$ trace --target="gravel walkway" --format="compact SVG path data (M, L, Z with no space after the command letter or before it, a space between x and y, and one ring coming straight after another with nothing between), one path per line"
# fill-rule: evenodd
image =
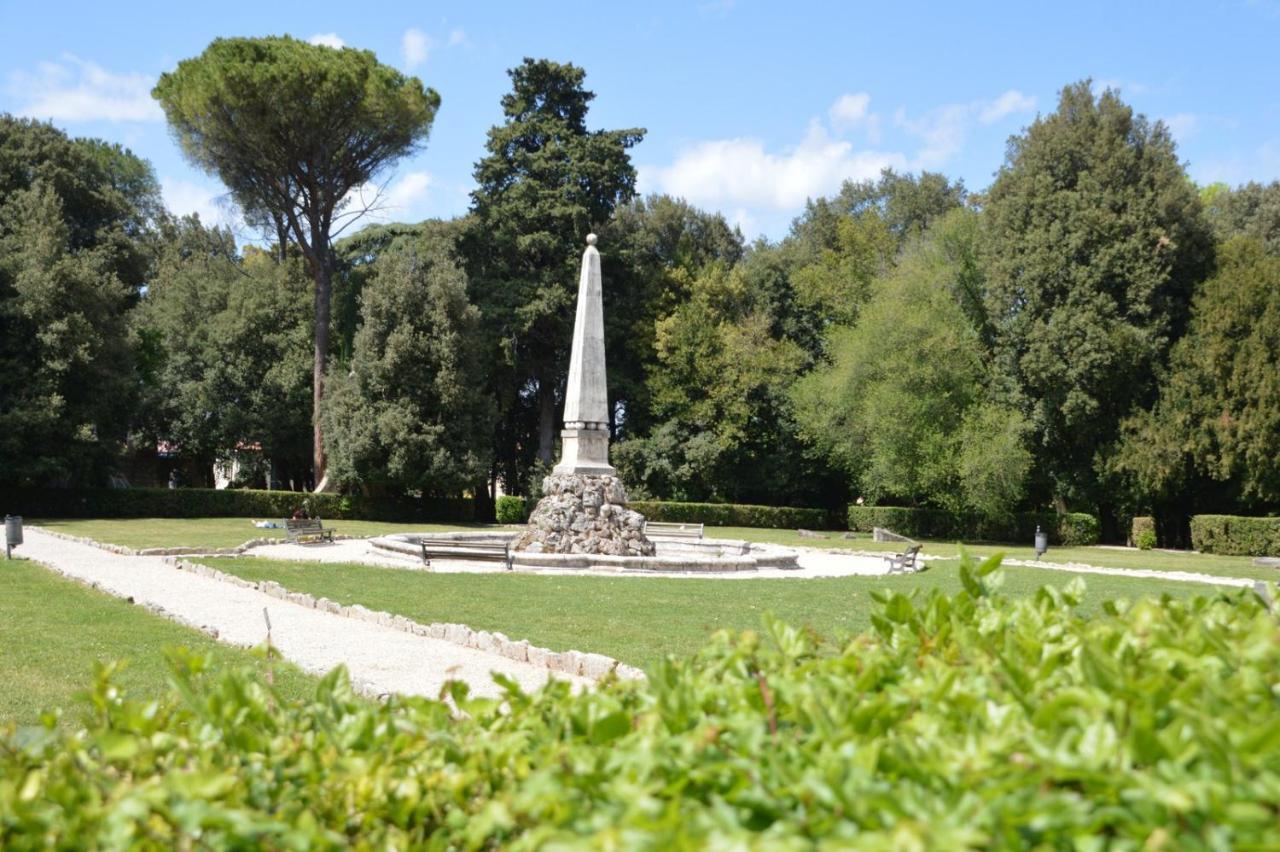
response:
M724 579L729 580L778 579L882 575L887 573L888 562L880 556L830 549L798 547L800 570L767 569L716 574L703 572L677 573L626 573L631 577ZM306 561L332 563L355 563L406 569L422 569L417 560L400 557L374 547L364 538L316 544L272 544L251 549L244 555L290 561ZM1252 586L1253 580L1192 572L1100 567L1085 564L1042 562L1006 559L1004 564L1077 573L1110 575L1140 579L1154 579L1239 587ZM443 573L505 573L505 569L493 563L433 559L432 571ZM547 569L536 573L574 575L591 574L619 576L618 572ZM955 557L926 557L926 561L937 562L956 561Z
M116 555L88 545L58 539L28 526L20 554L81 582L95 583L105 591L143 605L159 607L176 620L198 627L226 643L248 647L260 644L267 638L263 609L270 613L273 646L286 658L307 672L322 674L345 663L355 686L369 694L398 693L437 697L446 680L465 680L474 694L496 697L501 693L490 674L497 671L512 678L528 691L542 686L550 675L549 670L470 648L300 606L259 592L173 568L160 557ZM587 679L556 674L557 678L585 687Z

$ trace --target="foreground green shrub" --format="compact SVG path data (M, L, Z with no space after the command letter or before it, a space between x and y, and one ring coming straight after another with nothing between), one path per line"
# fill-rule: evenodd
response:
M815 844L869 848L1276 848L1280 841L1280 716L1275 693L1280 662L1277 620L1248 591L1212 598L1111 603L1092 620L1075 615L1083 582L1013 600L992 594L1000 579L994 559L975 569L966 559L960 570L965 592L919 598L881 594L873 631L831 643L766 617L764 633L717 634L699 655L657 665L647 683L610 683L575 697L563 683L529 696L506 681L504 701L471 699L459 685L449 694L461 715L442 702L394 697L382 704L357 700L341 670L324 678L310 703L289 704L254 676L208 676L197 659L177 658L174 694L158 703L121 696L104 670L91 693L93 724L77 733L50 727L0 733L0 848L17 849L55 846L467 848L806 848Z
M517 524L522 523L527 519L526 502L524 497L509 495L504 495L497 498L495 505L495 511L496 521L501 524Z
M475 505L473 500L453 498L371 498L358 495L314 494L288 491L142 488L108 489L18 489L5 490L7 503L0 510L35 517L57 518L214 517L247 517L286 518L305 500L310 506L313 514L326 519L358 519L384 521L458 522L475 520Z
M702 523L707 525L788 529L828 529L834 527L829 512L821 509L764 506L744 504L689 503L654 501L630 501L629 507L642 514L648 520L657 522Z
M911 538L1007 542L1032 544L1037 525L1047 533L1051 544L1063 546L1084 546L1098 544L1100 529L1097 517L1083 513L1018 513L996 518L989 518L978 515L917 508L851 505L848 509L848 528L853 531L870 532L877 526Z
M1251 517L1220 515L1196 515L1190 520L1192 548L1205 553L1256 556L1280 555L1280 517Z

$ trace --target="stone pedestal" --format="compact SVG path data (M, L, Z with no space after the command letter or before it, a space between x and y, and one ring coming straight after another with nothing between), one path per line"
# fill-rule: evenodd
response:
M562 441L561 461L553 468L553 475L615 476L616 471L608 462L608 452L609 434L607 424L576 421L568 421L561 433Z
M654 544L644 536L644 516L627 508L627 496L620 480L614 475L564 474L554 473L543 480L543 496L530 516L527 529L515 541L513 550L540 553L574 553L625 556L651 556L655 554Z

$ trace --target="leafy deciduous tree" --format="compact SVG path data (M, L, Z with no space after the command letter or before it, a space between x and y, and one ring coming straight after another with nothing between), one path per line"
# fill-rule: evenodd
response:
M483 340L479 335L479 311L467 299L467 280L454 255L455 228L424 222L418 239L382 253L360 295L362 325L356 334L349 373L331 374L332 391L322 412L329 448L332 474L339 483L375 491L418 491L430 494L455 494L484 482L488 473L493 404L484 389Z
M864 495L874 502L891 499L955 510L975 510L992 517L1011 510L1023 496L1030 456L1025 444L1026 423L1017 412L991 399L988 355L979 330L965 310L963 280L974 272L968 266L974 235L969 225L975 214L958 210L934 227L925 241L910 246L894 271L874 281L874 292L855 325L834 328L829 345L830 363L819 366L797 383L793 392L801 431L836 465L854 477Z
M49 125L0 115L0 479L29 485L61 482L104 483L127 434L135 394L133 356L126 319L144 281L151 215L159 206L158 188L148 164L121 148L92 140L73 140Z
M145 403L149 432L175 442L184 454L197 458L207 470L214 461L228 460L238 449L258 445L273 467L274 479L304 483L311 453L308 427L312 421L309 361L311 308L308 282L296 254L284 263L250 246L241 258L227 229L206 228L194 217L164 223L160 232L162 246L150 286L134 323L151 353Z

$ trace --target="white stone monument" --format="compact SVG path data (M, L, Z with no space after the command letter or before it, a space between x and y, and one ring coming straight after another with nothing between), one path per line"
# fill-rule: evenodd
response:
M598 238L591 233L583 256L565 402L561 460L543 482L543 496L531 514L526 531L517 538L513 549L527 552L601 554L624 556L653 556L655 547L644 534L644 517L627 508L627 493L608 460L609 427L600 256L595 246Z
M552 471L558 475L572 474L612 476L617 473L608 461L608 412L600 255L596 248L597 236L591 233L587 238L588 245L583 256L565 402L561 460Z

